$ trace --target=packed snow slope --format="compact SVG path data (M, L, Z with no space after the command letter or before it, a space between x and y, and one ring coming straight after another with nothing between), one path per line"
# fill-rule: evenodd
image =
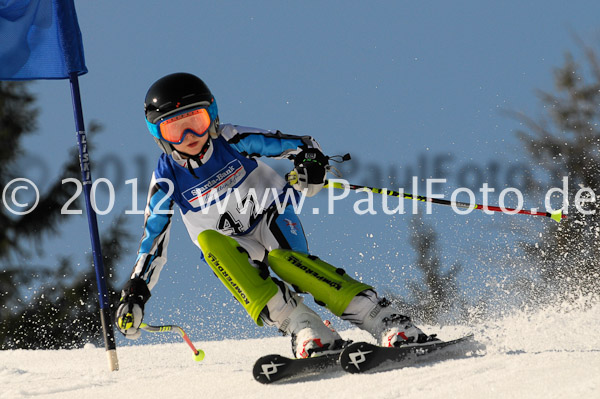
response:
M262 385L254 381L251 373L253 362L262 355L275 352L290 354L289 337L276 337L260 339L195 342L207 353L204 361L196 363L189 348L183 342L155 345L141 345L118 348L120 371L109 373L104 349L90 347L77 350L35 351L14 350L0 352L0 398L143 398L178 397L287 399L298 398L459 398L463 399L502 398L600 398L600 305L584 311L571 309L549 310L528 314L513 314L498 321L482 323L468 328L463 326L427 327L428 332L438 332L441 338L450 339L471 331L475 333L480 346L486 347L473 355L459 358L443 358L435 362L418 364L407 368L364 375L352 375L336 370L291 382ZM357 340L370 338L361 331L353 329L341 332L343 336Z

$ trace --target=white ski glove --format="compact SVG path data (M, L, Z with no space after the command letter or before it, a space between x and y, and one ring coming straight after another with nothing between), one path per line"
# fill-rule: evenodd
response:
M325 183L328 166L329 157L325 156L318 148L308 148L303 150L295 156L294 161L295 166L294 170L297 180L292 184L293 188L301 192L305 192L307 197L311 197L317 194L323 187Z
M143 319L145 302L149 299L151 295L149 290L145 281L138 277L128 281L123 288L120 303L115 314L116 324L119 330L127 339L136 339L140 337L141 333L139 329Z

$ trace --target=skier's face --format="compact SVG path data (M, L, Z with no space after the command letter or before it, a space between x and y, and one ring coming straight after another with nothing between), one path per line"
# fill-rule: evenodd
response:
M178 144L171 144L178 152L187 154L191 155L195 155L199 154L209 137L208 133L203 134L205 135L200 136L193 134L186 134L184 139L182 143Z

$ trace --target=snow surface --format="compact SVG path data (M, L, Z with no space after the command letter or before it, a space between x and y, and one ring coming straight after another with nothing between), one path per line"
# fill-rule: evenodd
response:
M482 323L470 328L463 326L427 327L427 332L438 332L442 339L455 338L469 331L475 332L480 347L485 346L472 356L418 364L402 369L363 375L352 375L336 370L293 382L264 385L254 381L251 372L253 362L262 355L275 352L290 354L289 337L196 342L207 354L203 362L194 362L191 351L183 342L165 344L126 346L118 349L120 371L109 372L104 348L88 347L76 350L34 351L22 350L0 351L0 398L134 398L178 397L287 399L298 398L462 398L600 398L600 305L582 310L564 308L508 316L499 321ZM352 329L342 332L343 336L357 340L371 340L364 332Z

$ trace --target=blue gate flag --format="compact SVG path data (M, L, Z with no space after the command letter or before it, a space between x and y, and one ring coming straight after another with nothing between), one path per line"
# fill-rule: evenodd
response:
M0 80L68 79L71 73L82 75L87 73L84 57L82 38L78 23L73 0L0 0Z

